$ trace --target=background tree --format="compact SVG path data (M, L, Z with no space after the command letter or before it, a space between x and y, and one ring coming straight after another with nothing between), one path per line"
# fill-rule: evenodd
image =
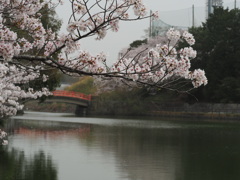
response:
M44 87L46 87L51 91L56 90L54 89L60 85L60 83L62 74L60 73L58 69L50 68L45 67L47 68L41 72L42 76L44 74L48 76L49 77L44 83L41 79L37 79L31 82L29 86L32 87L34 87L35 90L40 90ZM45 4L39 12L41 14L40 19L45 30L46 29L51 29L54 33L58 34L60 30L62 23L60 19L59 20L55 11L55 8L50 8L48 4ZM31 41L32 37L29 35L27 31L23 30L17 30L17 33L19 37L25 38ZM43 55L44 52L38 52L38 50L34 48L31 50L33 51L32 54L36 54L37 53ZM15 28L17 27L13 26L14 29L17 29ZM57 57L57 54L54 56ZM28 61L25 63L29 63Z
M43 73L49 77L46 81L43 82L42 79L37 79L33 81L30 82L30 84L26 84L25 83L24 88L30 87L34 87L35 90L40 90L44 87L46 87L51 91L58 87L60 83L61 74L60 73L57 69L51 68L47 68L42 71L40 71L42 77ZM51 31L57 34L58 34L62 24L60 19L58 19L54 7L50 8L48 4L45 4L39 11L38 15L40 20L41 21L44 28L45 29L51 29ZM19 29L16 25L16 24L12 22L9 15L5 15L7 24L9 25L9 27L12 31L17 33L18 38L23 38L29 41L34 41L30 33L24 29ZM36 48L32 48L27 54L31 53L32 54L36 54L43 55L43 50L40 51ZM28 66L29 65L29 61L27 61L23 60L22 62ZM39 64L40 66L40 63L35 62L35 64ZM54 56L57 57L57 54Z
M147 39L143 39L145 40L139 40L133 41L130 45L131 48L135 48L143 44L146 44L147 43Z
M193 47L197 50L198 54L197 58L192 64L192 68L199 67L204 68L206 72L209 82L206 87L197 89L195 94L198 98L203 101L218 102L239 102L240 98L240 83L239 79L240 71L239 72L240 64L240 9L234 9L232 10L220 8L216 8L213 15L212 13L206 23L203 23L203 27L193 28L189 30L194 36L196 40L196 43Z
M59 34L60 29L62 24L61 20L57 17L57 15L55 11L55 8L50 8L47 3L39 12L41 15L41 17L40 18L44 28L47 29L51 29L53 33ZM38 90L42 88L42 87L46 87L51 91L52 91L57 87L60 85L61 77L62 76L58 69L47 68L47 70L43 71L42 74L46 74L49 77L47 81L45 82L44 82L37 80L35 81L33 86L37 87ZM55 56L57 57L57 53Z

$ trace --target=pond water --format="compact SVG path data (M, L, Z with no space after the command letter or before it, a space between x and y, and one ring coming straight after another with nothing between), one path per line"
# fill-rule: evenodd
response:
M226 122L174 120L134 118L136 119L75 117L71 114L55 113L26 112L25 115L12 118L5 122L4 128L8 133L9 146L0 147L0 180L116 180L233 180L240 179L240 123L236 122Z

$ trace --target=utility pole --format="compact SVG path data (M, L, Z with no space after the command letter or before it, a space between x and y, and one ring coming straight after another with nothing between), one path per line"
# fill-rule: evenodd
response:
M192 5L192 27L196 26L195 25L195 20L194 13L195 15L194 10L194 5Z
M152 18L151 13L152 15L152 10L150 10L150 21L149 34L149 38L153 37L152 36Z
M234 9L236 9L236 0L234 2Z

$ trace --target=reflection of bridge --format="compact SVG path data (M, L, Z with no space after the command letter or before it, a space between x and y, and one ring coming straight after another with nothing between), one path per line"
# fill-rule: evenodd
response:
M45 101L48 102L57 102L73 104L77 105L77 107L75 113L78 115L82 115L86 114L86 109L89 105L91 101L91 95L87 95L79 92L69 91L57 90L52 92L53 94L53 96Z

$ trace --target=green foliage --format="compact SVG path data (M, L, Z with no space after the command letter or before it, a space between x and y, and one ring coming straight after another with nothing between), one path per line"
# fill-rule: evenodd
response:
M65 74L61 74L61 83L66 84L72 84L78 81L79 79L79 77L70 76Z
M73 84L69 87L68 87L64 90L71 91L80 92L86 94L94 94L96 91L97 90L95 86L94 85L94 80L93 78L89 76L84 76L86 77L83 77L77 82Z
M200 88L193 93L202 101L219 102L239 102L240 98L239 93L240 82L239 80L240 70L239 72L240 64L240 59L239 61L240 53L240 10L238 9L231 10L220 8L215 8L214 14L210 15L209 19L204 23L202 27L189 29L194 36L196 40L196 44L194 46L198 53L198 56L196 60L192 62L192 68L200 68L205 70L209 82L206 87Z
M146 111L144 104L143 98L141 97L145 94L144 93L141 89L134 89L130 91L129 90L121 89L120 88L110 92L106 92L99 95L96 103L99 104L98 108L99 112L97 113L101 113L104 115L141 115L145 113ZM102 109L100 108L103 107Z
M56 14L55 9L49 8L48 5L44 5L46 6L40 10L41 15L42 13L41 20L45 29L50 29L57 34L59 31L61 27L61 20L59 20L56 16ZM61 76L59 70L53 69L49 69L51 70L44 71L43 73L49 76L49 79L45 82L36 81L34 87L39 89L40 88L45 87L49 88L50 91L54 90L55 88L59 86Z
M94 113L101 115L145 115L154 110L158 108L158 104L162 102L168 102L173 101L171 102L181 101L181 97L175 92L164 90L155 91L151 91L145 88L134 88L131 90L124 88L118 88L112 91L107 91L97 95L96 97L94 96L92 106ZM65 88L65 90L85 93L86 94L90 94L94 95L98 88L94 84L94 79L88 76L84 76L77 82L73 84L69 87Z
M46 3L45 7L40 10L41 15L42 13L41 20L45 29L47 29L51 28L53 32L57 32L56 33L60 30L62 24L61 19L60 21L57 17L56 19L56 14L55 9L51 8L52 9L48 8L48 6Z
M130 45L131 48L136 48L141 45L144 44L148 43L147 42L147 39L143 39L145 40L139 40L133 41Z
M165 102L176 101L176 95L175 93L163 90L156 92L151 92L147 89L143 88L136 88L131 90L123 89L117 89L113 91L100 94L96 99L94 103L97 107L95 108L97 113L97 114L108 115L133 115L137 116L142 115L146 115L153 111L158 109L158 104L162 102Z
M36 89L41 89L42 87L46 87L51 91L55 90L56 87L60 85L60 81L61 75L58 70L54 69L50 70L48 70L40 73L47 75L49 77L47 81L43 82L42 79L38 79L29 83L30 86L35 88Z
M216 89L215 98L220 99L222 103L231 102L236 102L236 99L240 100L240 80L239 78L229 77L225 77L221 82L221 87L220 85L218 89Z

